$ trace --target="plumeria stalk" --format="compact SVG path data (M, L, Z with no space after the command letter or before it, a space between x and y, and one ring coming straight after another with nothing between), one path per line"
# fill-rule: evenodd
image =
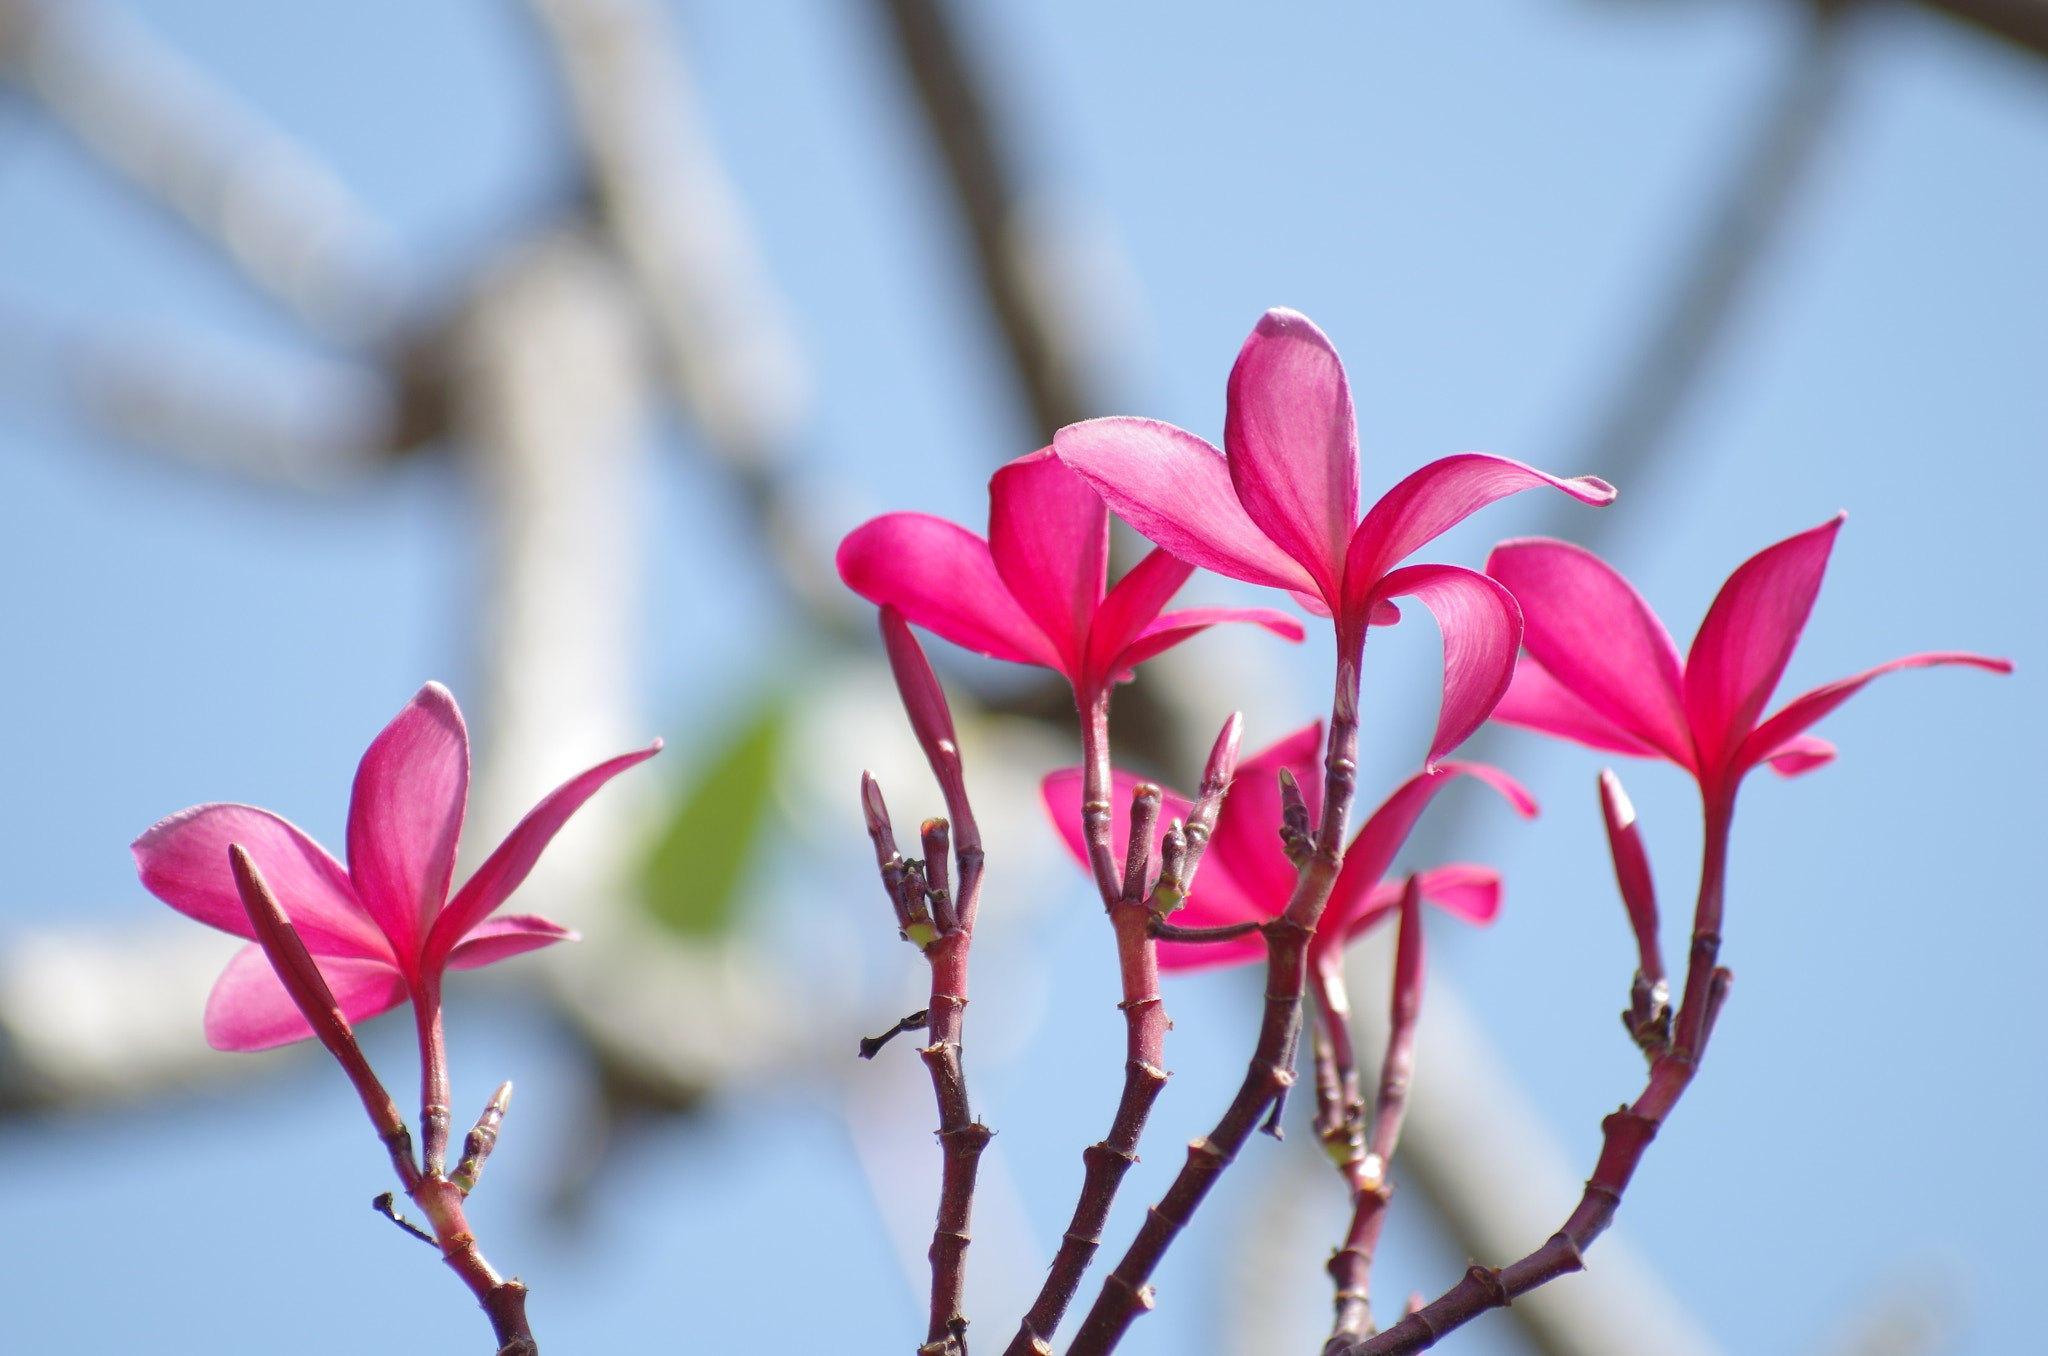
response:
M1500 1269L1474 1265L1459 1284L1382 1334L1344 1349L1345 1356L1386 1356L1423 1350L1456 1326L1584 1264L1583 1251L1609 1226L1643 1154L1697 1073L1733 977L1720 963L1727 859L1736 794L1746 773L1767 762L1783 776L1798 776L1834 759L1834 746L1805 732L1877 676L1901 668L1959 664L2007 674L2010 661L1963 652L1931 652L1906 657L1806 692L1768 719L1762 716L1809 618L1842 516L1760 551L1739 567L1722 586L1683 661L1656 615L1621 575L1582 547L1541 539L1504 543L1489 560L1488 571L1514 590L1525 612L1527 653L1495 718L1607 750L1671 761L1691 773L1700 788L1704 823L1703 857L1684 987L1668 1037L1639 1031L1631 1002L1631 1030L1650 1057L1649 1079L1637 1099L1603 1120L1603 1149L1578 1205L1559 1231L1534 1252ZM1641 938L1650 927L1647 859L1639 859L1633 814L1620 815L1619 782L1602 778L1603 813L1618 830L1610 836L1617 874L1646 967L1662 963Z
M461 713L445 687L429 682L374 740L359 765L350 800L347 869L293 824L267 811L236 804L200 805L153 825L131 846L142 881L149 890L182 914L253 941L228 964L209 998L204 1022L209 1043L226 1050L257 1050L317 1036L353 1082L407 1192L432 1223L434 1240L490 1316L506 1356L535 1350L524 1316L523 1285L497 1277L479 1253L460 1206L495 1139L510 1085L491 1100L453 1177L446 1168L452 1115L440 1000L445 970L472 968L575 937L567 928L535 915L494 916L573 813L614 776L658 753L661 743L601 763L545 796L452 898L450 889L467 799L470 746ZM352 1025L409 1000L413 1006L421 1059L421 1157L414 1163L410 1133L353 1039Z

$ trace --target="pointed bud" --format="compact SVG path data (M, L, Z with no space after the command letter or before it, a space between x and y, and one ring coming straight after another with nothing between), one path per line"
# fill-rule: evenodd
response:
M1424 939L1419 875L1411 873L1405 881L1399 907L1399 926L1394 980L1390 1011L1391 1023L1395 1029L1412 1028L1419 1015L1424 975Z
M924 874L932 912L940 933L952 932L956 925L948 883L948 859L950 851L949 821L936 817L923 821L920 835L924 854Z
M1243 726L1242 713L1232 713L1223 726L1213 746L1205 767L1201 787L1201 794L1208 794L1212 786L1219 794L1227 787L1235 775Z
M499 1129L510 1104L513 1085L508 1081L500 1085L466 1138L463 1158L450 1180L466 1196L472 1191L497 1141Z
M967 802L956 732L947 700L926 656L904 616L895 606L885 604L880 610L880 627L893 675L915 735L941 787L949 812L964 848L971 840L978 843Z
M1659 920L1653 881L1637 823L1635 810L1616 775L1609 769L1599 774L1599 792L1616 878L1639 948L1641 975L1653 986L1662 983L1666 975L1658 939Z
M1134 788L1130 816L1122 900L1134 903L1145 899L1152 864L1152 840L1161 808L1162 794L1159 786L1149 783L1141 783Z
M1314 831L1309 811L1295 778L1290 770L1283 766L1278 773L1282 806L1283 821L1279 831L1286 854L1295 865L1300 866L1309 860L1314 851L1313 835Z

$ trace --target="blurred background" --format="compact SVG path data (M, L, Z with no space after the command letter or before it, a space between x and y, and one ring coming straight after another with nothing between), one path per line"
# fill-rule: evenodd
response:
M2037 1L1461 0L1432 6L953 0L301 0L300 4L0 1L0 1103L0 1345L17 1352L482 1350L482 1323L434 1257L365 1208L389 1173L344 1081L313 1053L215 1056L198 1037L205 991L231 948L143 893L123 846L156 818L209 799L271 807L339 851L355 759L423 680L453 686L477 737L469 861L566 775L659 733L670 751L593 804L521 896L589 939L454 981L449 1021L460 1120L509 1077L520 1091L473 1211L489 1257L531 1284L534 1327L550 1351L914 1346L936 1170L929 1088L906 1041L862 1064L854 1044L920 1004L921 964L894 936L855 805L868 766L905 822L938 809L874 650L870 610L837 588L829 553L866 516L909 507L983 526L987 474L1077 417L1142 413L1220 439L1227 367L1262 308L1305 310L1344 352L1358 403L1369 496L1431 457L1482 449L1621 486L1604 515L1526 496L1484 512L1430 552L1475 567L1497 538L1551 532L1595 545L1635 580L1683 643L1728 570L1766 543L1851 511L1788 693L1917 649L2009 654L2014 678L1948 670L1886 678L1821 726L1843 757L1802 781L1752 780L1737 827L1727 959L1739 979L1707 1069L1651 1153L1591 1270L1446 1342L1463 1353L1913 1356L2037 1350L2042 915L2039 511L2048 420L2048 13ZM1380 1281L1382 1311L1533 1246L1556 1225L1642 1065L1617 1023L1634 954L1604 859L1591 752L1491 731L1473 742L1544 800L1540 822L1449 794L1409 852L1497 864L1509 904L1490 935L1438 930L1423 1064ZM991 866L966 1052L978 1112L1000 1133L984 1166L969 1303L978 1350L1007 1341L1062 1228L1121 1079L1113 952L1087 885L1043 827L1035 780L1075 755L1058 689L935 643L956 699ZM1340 1187L1304 1134L1254 1143L1163 1269L1131 1352L1308 1352L1324 1332ZM1328 648L1214 633L1151 665L1118 713L1124 759L1185 786L1223 715L1242 707L1256 749L1321 713ZM1171 1081L1108 1234L1116 1250L1240 1076L1258 979L1233 971L1169 983ZM1376 633L1366 672L1365 795L1383 794L1424 752L1440 669L1427 623ZM1668 905L1682 915L1698 848L1691 784L1674 768L1625 766ZM403 1016L368 1025L371 1056L409 1103L410 1036ZM1203 577L1186 596L1237 601L1252 591Z

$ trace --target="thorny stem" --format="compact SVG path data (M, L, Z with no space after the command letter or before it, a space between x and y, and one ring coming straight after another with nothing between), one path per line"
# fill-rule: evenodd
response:
M1375 1332L1370 1302L1370 1272L1393 1189L1387 1173L1403 1127L1413 1072L1416 1033L1420 1011L1423 937L1418 878L1410 875L1403 890L1390 1010L1389 1035L1376 1096L1370 1142L1339 1165L1352 1190L1353 1214L1344 1246L1326 1266L1335 1286L1333 1328L1325 1351L1337 1351ZM1354 1097L1357 1080L1355 1061L1345 1071ZM1334 1031L1339 1022L1333 1013L1329 1022ZM1343 1040L1348 1055L1348 1030Z
M1684 1000L1678 1016L1673 1044L1653 1060L1646 1085L1633 1104L1625 1105L1602 1120L1603 1148L1579 1202L1562 1227L1533 1252L1501 1269L1474 1264L1455 1286L1383 1333L1325 1356L1399 1356L1427 1349L1445 1334L1539 1286L1584 1267L1583 1253L1611 1223L1640 1159L1695 1075L1712 1014L1726 995L1733 976L1716 964L1734 786L1707 792L1702 872Z
M355 1086L409 1196L427 1216L444 1260L472 1291L490 1319L503 1356L538 1356L524 1312L526 1289L517 1279L502 1279L483 1258L462 1209L464 1189L441 1172L446 1142L446 1069L438 1007L438 975L414 994L415 1007L423 1013L431 1001L433 1018L420 1017L424 1100L428 1109L426 1172L413 1161L410 1137L390 1095L367 1063L327 983L253 862L239 845L229 846L230 863L244 904L274 970L322 1043L333 1053ZM435 1150L431 1115L437 1088L442 1118L438 1157ZM490 1104L502 1113L501 1099L510 1097L506 1084Z
M1083 1151L1084 1177L1080 1196L1045 1281L1004 1356L1037 1356L1050 1351L1050 1342L1097 1250L1120 1184L1132 1164L1152 1107L1165 1084L1164 1039L1170 1024L1159 993L1155 930L1162 912L1189 893L1235 768L1243 719L1234 713L1219 733L1173 860L1168 861L1149 900L1145 895L1153 827L1158 809L1157 788L1142 787L1133 804L1131 833L1121 888L1106 898L1118 947L1127 1038L1124 1088L1108 1135ZM1084 828L1099 885L1105 874L1094 852L1097 838L1107 847L1111 820L1107 810L1111 784L1107 746L1107 697L1094 708L1099 720L1084 713ZM1090 811L1097 803L1105 807L1098 826ZM1114 876L1114 859L1106 851L1108 873Z
M1314 852L1302 866L1287 910L1264 926L1268 949L1268 973L1263 1018L1246 1077L1222 1118L1208 1135L1192 1141L1182 1170L1147 1217L1136 1238L1105 1282L1076 1336L1068 1356L1104 1356L1113 1350L1138 1314L1153 1306L1150 1276L1174 1240L1266 1113L1275 1111L1293 1079L1292 1066L1299 1033L1307 948L1342 865L1345 833L1356 785L1358 673L1363 636L1348 637L1339 631L1339 660L1327 758L1323 821L1316 836Z

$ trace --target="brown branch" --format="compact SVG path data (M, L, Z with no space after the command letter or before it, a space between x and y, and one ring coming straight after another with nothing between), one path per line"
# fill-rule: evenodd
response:
M1338 672L1325 768L1325 816L1286 911L1262 927L1268 944L1268 977L1261 1025L1246 1077L1225 1113L1209 1134L1191 1142L1186 1163L1157 1205L1151 1209L1135 1240L1105 1282L1070 1348L1069 1356L1108 1356L1138 1315L1152 1307L1153 1291L1148 1279L1174 1240L1266 1113L1275 1113L1294 1077L1292 1069L1299 1032L1307 948L1342 865L1345 833L1356 784L1358 660L1364 637L1339 636Z
M1325 1356L1400 1356L1429 1348L1445 1334L1531 1290L1584 1267L1584 1251L1609 1227L1645 1151L1693 1079L1713 1022L1732 982L1731 973L1717 964L1734 787L1708 789L1702 871L1684 1001L1678 1012L1673 1043L1653 1060L1647 1084L1634 1103L1623 1106L1602 1121L1603 1148L1579 1202L1562 1227L1534 1251L1501 1269L1475 1264L1455 1286L1383 1333L1344 1347L1326 1349Z

